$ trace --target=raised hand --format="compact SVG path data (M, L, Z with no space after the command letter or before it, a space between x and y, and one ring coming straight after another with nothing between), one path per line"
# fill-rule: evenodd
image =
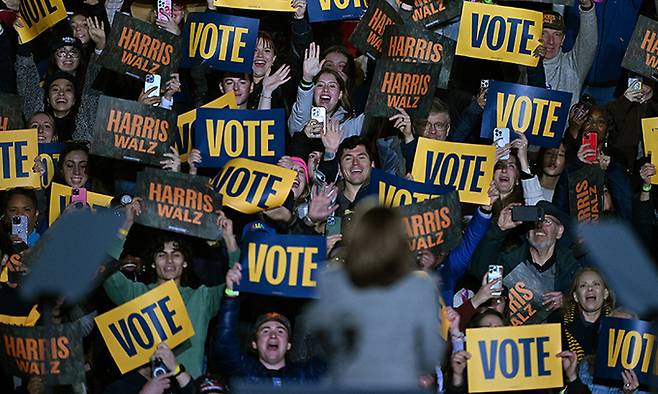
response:
M562 351L555 356L562 358L562 364L565 375L569 384L574 381L578 378L577 373L577 361L576 354L570 351Z
M180 156L178 150L175 146L170 146L171 153L165 153L162 155L168 159L160 161L160 163L163 169L168 170L175 172L180 172L181 165L181 161Z
M172 17L163 12L161 14L164 19L156 18L155 24L160 28L165 30L175 35L179 36L182 33L178 25Z
M296 19L302 19L304 18L307 6L307 1L305 0L293 0L292 2L291 0L291 5L295 10L294 16L292 16Z
M321 134L321 139L325 148L325 152L331 152L336 153L339 146L342 140L343 132L338 120L332 118L327 122L327 126L325 132Z
M104 29L104 24L101 20L99 23L98 17L89 17L86 19L90 38L95 44L96 49L101 50L105 49L106 41L106 35Z
M314 185L311 194L311 200L309 204L309 210L307 216L315 223L319 223L325 220L329 216L335 212L339 205L334 204L337 192L337 188L333 183L321 185L323 186Z
M401 133L403 134L405 143L408 143L414 140L413 129L410 117L408 113L402 108L394 107L399 113L389 117L389 121L394 121L394 127L400 130Z
M311 83L315 77L320 71L324 64L325 60L320 61L320 46L314 43L309 44L309 48L305 50L303 65L303 80L308 83Z
M640 171L640 175L644 185L651 185L651 177L656 175L656 167L651 163L646 163L641 167Z
M241 279L242 275L241 270L241 263L235 263L229 270L226 275L226 288L230 290L234 290L234 287L237 283L239 286Z
M170 100L172 99L174 94L181 91L181 85L178 73L172 73L170 78L167 82L165 86L165 92L163 96Z
M187 162L189 166L189 174L193 175L197 175L198 164L200 164L202 160L200 150L196 149L192 149L188 155Z
M139 96L137 101L147 105L156 105L160 103L161 99L162 98L158 95L149 97L150 94L156 91L157 87L158 86L152 86L149 90L145 91L142 89Z
M282 65L277 71L271 74L271 68L267 70L266 74L262 82L263 89L261 95L267 98L271 98L273 91L290 80L290 65Z
M501 210L498 220L498 225L501 230L505 231L514 228L518 226L523 223L520 221L512 221L512 208L515 206L521 206L521 203L511 203Z

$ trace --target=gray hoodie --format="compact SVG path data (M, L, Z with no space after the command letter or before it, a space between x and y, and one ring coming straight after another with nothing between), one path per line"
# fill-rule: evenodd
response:
M583 84L595 57L598 39L597 34L597 20L594 6L590 10L586 11L580 8L580 28L573 49L566 53L561 52L554 58L549 60L544 59L543 63L546 78L546 82L550 89L572 93L572 106L579 101Z

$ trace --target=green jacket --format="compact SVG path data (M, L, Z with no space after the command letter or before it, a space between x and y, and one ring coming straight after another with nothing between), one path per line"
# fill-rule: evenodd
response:
M185 287L178 287L187 309L195 334L189 339L173 349L177 361L185 366L188 373L195 379L203 374L203 359L206 339L209 322L218 313L225 285L223 284L212 287L201 286L196 289ZM157 284L153 283L148 285L140 282L134 282L128 279L120 272L116 272L105 280L103 286L110 299L117 305L125 303L155 288Z
M487 271L489 265L503 265L503 276L512 271L516 266L525 261L532 261L531 258L528 241L524 240L522 245L518 246L506 251L503 250L503 245L508 231L503 231L494 223L481 241L474 253L469 271L478 278L482 278ZM557 271L555 289L566 294L569 290L575 273L581 265L578 260L574 257L570 248L566 247L563 243L558 241L554 250Z

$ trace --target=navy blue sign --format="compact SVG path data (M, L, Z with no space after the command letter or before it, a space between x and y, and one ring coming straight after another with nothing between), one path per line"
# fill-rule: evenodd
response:
M382 170L373 168L371 173L370 182L370 190L378 195L380 205L387 207L396 207L414 204L430 199L435 198L455 189L451 187L435 185L427 183L416 182L390 174Z
M545 147L558 147L562 138L568 119L572 94L570 93L504 82L492 81L487 92L487 103L484 110L480 136L484 138L492 138L494 128L509 128L512 132L516 131L524 133L530 144Z
M307 3L307 9L310 23L327 21L340 20L360 19L367 9L368 4L368 0L309 0Z
M242 243L241 254L241 261L243 277L237 289L244 292L300 298L315 298L317 283L320 271L324 268L326 259L326 238L321 236L281 235L256 231L248 233Z
M196 64L206 64L215 69L244 73L251 73L259 25L259 19L249 18L212 13L193 13L188 16L182 35L183 39L183 52L181 67L190 67Z
M202 160L200 167L220 168L231 159L242 157L268 163L276 163L285 152L285 114L283 109L261 110L243 110L198 108L195 126L195 147L201 151Z
M606 317L601 320L594 378L622 380L622 370L627 369L633 370L637 376L640 384L650 384L657 374L655 363L655 356L656 348L655 335L651 329L651 323L645 321Z

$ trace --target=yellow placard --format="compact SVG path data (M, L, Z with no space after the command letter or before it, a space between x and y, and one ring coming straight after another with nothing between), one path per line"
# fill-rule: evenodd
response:
M293 12L296 10L291 5L291 1L287 0L214 0L213 5L219 7L246 9L276 11Z
M456 50L456 54L469 57L506 62L535 67L538 63L539 58L533 56L533 51L539 46L542 35L543 13L512 7L492 5L476 2L463 2L459 33Z
M492 178L495 161L495 146L448 142L423 138L419 138L418 144L413 164L412 174L414 181L434 184L445 187L452 187L459 192L460 201L477 204L489 204L488 190Z
M38 35L67 17L67 13L62 0L21 0L19 8L21 27L17 28L21 43L26 43L37 37Z
M651 163L658 168L658 117L653 118L645 118L641 120L642 125L644 152L645 156L651 154ZM651 176L651 184L658 184L658 176Z
M55 182L51 183L51 193L49 205L49 224L51 225L60 216L62 211L69 205L72 193L72 188ZM108 207L113 197L108 195L101 194L87 191L87 202L92 208L96 206Z
M282 206L291 191L293 182L296 176L296 172L279 166L242 158L237 158L226 163L223 170L211 182L212 187L221 195L223 204L244 213L252 214Z
M22 130L16 130L2 131L0 134L0 190L4 190L16 187L23 187L38 188L40 185L40 179L39 174L32 171L34 165L34 161L38 154L37 129L24 129Z
M181 157L181 161L186 161L188 153L189 154L193 147L192 133L191 131L197 116L197 110L193 109L178 116L177 121L178 130L179 134L179 138L175 141L175 145L178 150ZM220 97L201 106L201 108L212 108L219 109L227 107L233 109L237 109L237 105L234 92L230 91Z
M143 365L150 360L158 344L165 342L172 349L194 335L194 330L181 295L174 281L170 280L148 292L101 315L97 316L95 320L107 347L121 372L125 373Z
M466 329L466 350L471 353L471 358L467 363L467 371L469 392L504 392L518 390L563 387L562 366L561 359L555 356L562 351L560 323L511 327L490 327L470 329Z

